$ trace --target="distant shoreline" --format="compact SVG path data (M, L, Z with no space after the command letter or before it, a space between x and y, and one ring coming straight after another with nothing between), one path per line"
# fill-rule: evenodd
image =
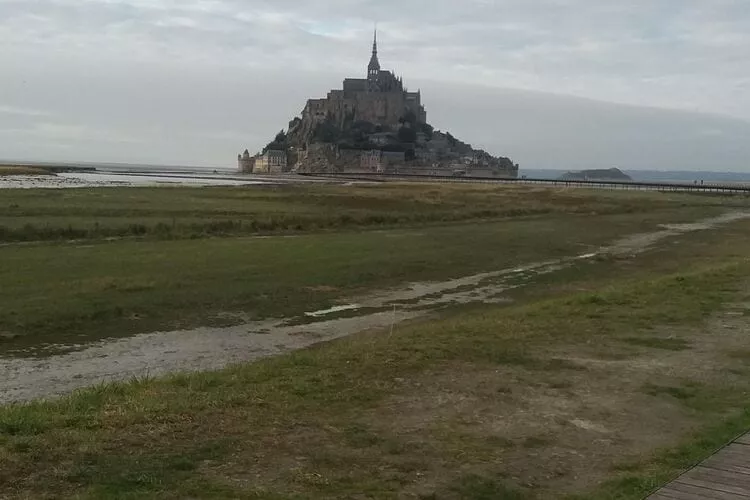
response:
M54 175L56 174L52 171L41 167L21 165L0 165L0 177L11 176L15 176Z
M19 175L54 175L58 173L71 172L96 172L96 167L83 167L60 165L43 165L35 164L13 163L0 163L0 176Z

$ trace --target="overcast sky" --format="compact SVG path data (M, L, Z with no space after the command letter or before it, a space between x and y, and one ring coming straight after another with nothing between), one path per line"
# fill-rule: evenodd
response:
M237 153L246 147L256 151L303 108L306 98L322 96L346 76L365 76L374 21L378 22L381 64L401 74L410 89L421 88L430 123L479 147L510 157L528 168L608 167L750 171L750 0L741 0L327 0L0 0L0 159L79 160L234 166Z

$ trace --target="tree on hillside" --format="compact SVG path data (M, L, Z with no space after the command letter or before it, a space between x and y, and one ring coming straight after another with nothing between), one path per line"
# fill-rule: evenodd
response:
M385 152L404 152L407 150L406 149L403 145L399 144L388 144L380 147L380 151L381 150Z
M430 125L426 123L423 123L419 125L419 130L424 133L428 141L432 140L434 132L434 128Z
M263 152L264 153L269 150L286 150L287 146L287 136L283 128L275 137L273 141L269 143L264 147Z
M368 121L364 120L358 120L352 124L351 128L356 131L360 131L364 134L371 134L375 133L376 129L376 125Z
M405 143L411 143L416 142L417 138L417 132L412 128L406 126L402 126L398 131L398 138L400 142Z

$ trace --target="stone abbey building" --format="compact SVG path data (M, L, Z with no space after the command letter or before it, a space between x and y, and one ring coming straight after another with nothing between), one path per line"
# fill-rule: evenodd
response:
M403 80L391 71L382 69L379 61L377 32L375 32L365 78L346 78L341 89L331 90L325 98L308 100L300 116L289 122L288 131L283 131L257 155L251 157L248 151L238 157L239 170L243 172L276 173L291 171L308 172L403 172L448 175L474 175L516 177L519 168L507 158L497 158L483 151L477 151L449 134L434 130L428 123L420 92L410 92L404 85Z
M421 92L408 92L404 87L402 79L390 71L381 69L378 54L376 33L373 43L372 54L367 70L367 78L348 78L343 81L343 90L331 90L325 99L309 99L302 114L302 122L306 118L316 121L323 121L332 116L336 125L344 127L347 121L355 122L364 121L380 125L397 126L407 110L415 114L417 123L426 123L427 119L425 109L421 102Z
M315 130L324 124L340 131L346 131L356 124L367 123L377 126L379 130L398 129L405 115L414 116L414 125L427 123L426 111L421 102L421 92L409 92L404 86L402 78L398 77L391 71L381 69L378 55L377 32L374 37L371 56L367 69L367 78L346 78L343 82L343 89L330 90L326 98L308 100L300 118L296 118L290 122L288 134L291 142L304 148L311 137L315 140Z

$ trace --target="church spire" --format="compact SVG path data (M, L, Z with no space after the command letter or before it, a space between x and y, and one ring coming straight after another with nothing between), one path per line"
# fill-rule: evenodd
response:
M368 67L367 77L368 83L368 90L375 91L380 90L380 73L381 67L378 59L377 48L377 29L375 29L374 34L372 55Z
M380 66L378 58L377 47L377 31L375 28L374 34L372 54L368 68L368 74L375 70L379 72Z

